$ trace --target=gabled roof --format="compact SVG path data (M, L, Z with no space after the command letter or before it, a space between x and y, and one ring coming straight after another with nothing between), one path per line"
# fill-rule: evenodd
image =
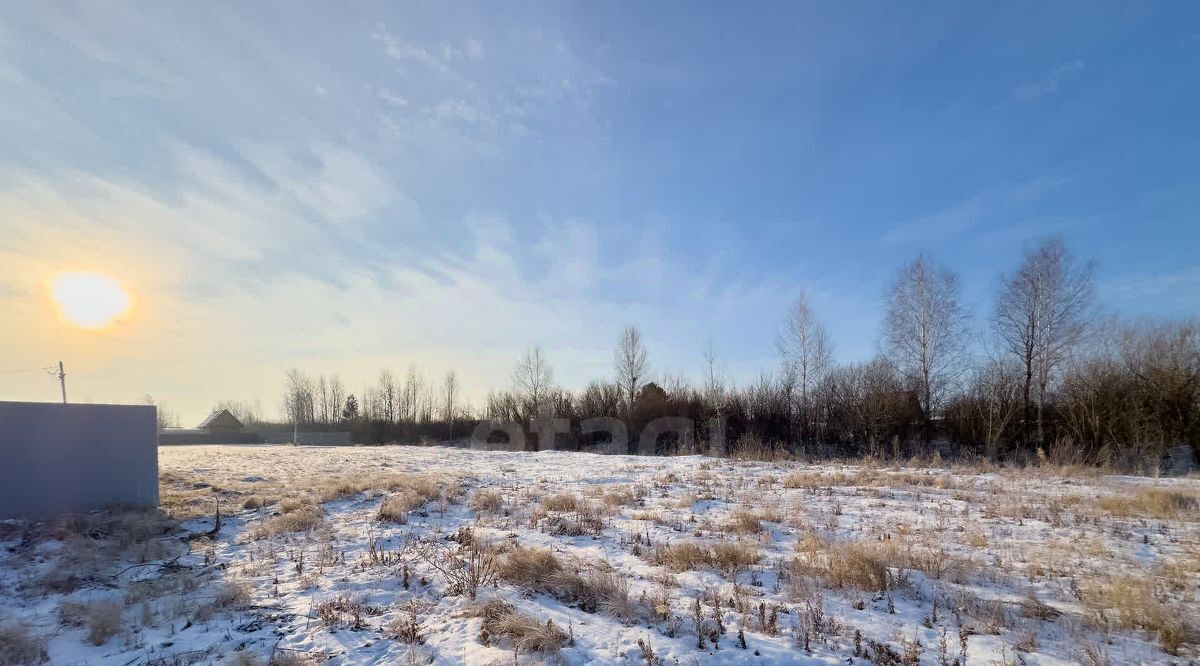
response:
M214 426L234 426L241 427L243 424L231 413L226 409L215 410L200 423L197 427L202 428Z

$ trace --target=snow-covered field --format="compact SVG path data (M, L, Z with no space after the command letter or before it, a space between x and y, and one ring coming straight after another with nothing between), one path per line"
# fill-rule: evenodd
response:
M162 504L171 521L152 514L101 514L40 524L0 523L0 663L47 658L54 664L321 663L531 663L671 664L772 663L1070 664L1186 663L1195 653L1200 575L1200 481L1057 474L1047 470L979 470L738 461L698 457L652 458L557 452L518 453L408 447L195 446L161 448Z

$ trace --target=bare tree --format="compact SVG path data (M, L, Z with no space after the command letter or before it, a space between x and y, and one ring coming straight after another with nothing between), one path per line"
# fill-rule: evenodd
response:
M329 422L336 422L340 420L340 416L345 400L345 390L341 380L337 374L332 374L328 382L329 400L331 406Z
M882 356L869 361L831 368L818 389L830 422L827 427L843 431L853 442L865 444L867 455L880 456L886 453L886 438L897 430L906 420L907 395L892 363ZM890 453L895 456L899 453L894 446ZM836 437L839 433L831 431L830 436Z
M1086 314L1092 299L1092 263L1078 264L1059 238L1050 238L1026 252L1016 272L1004 279L1002 290L995 307L995 331L1002 349L1021 360L1024 372L1022 399L1024 418L1022 442L1028 445L1030 424L1036 423L1035 441L1040 446L1044 444L1044 411L1047 388L1059 367L1084 334Z
M311 377L293 368L287 372L286 379L287 387L284 400L284 408L287 418L295 424L309 424L315 422L315 392L314 383Z
M261 405L258 400L249 401L229 400L216 401L213 411L227 410L244 425L247 426L263 422L263 417Z
M512 377L515 390L529 406L528 413L532 415L541 415L548 403L548 397L553 385L553 371L542 350L540 345L533 345L525 354L514 369Z
M645 382L649 369L646 349L642 341L641 333L636 326L628 325L621 331L615 353L615 365L618 384L621 388L625 398L627 413L630 413L637 398L638 390Z
M397 385L390 370L386 369L381 370L377 380L375 395L377 407L375 417L383 421L394 422L398 419Z
M456 415L456 409L459 390L457 376L454 370L449 370L446 375L443 382L442 401L442 408L443 418L448 421L452 421Z
M984 446L984 455L989 459L995 459L998 455L1003 435L1020 407L1020 371L1010 362L991 360L972 373L966 395L973 412L974 419L979 425L978 436Z
M161 431L166 428L179 426L179 419L178 414L164 403L156 401L151 395L147 394L144 398L144 405L156 406L158 430Z
M718 374L716 367L718 355L718 351L714 340L710 337L706 341L701 351L702 357L705 361L706 371L704 391L711 401L715 403L724 390L723 380Z
M833 363L833 348L824 325L817 319L809 303L806 291L802 291L789 308L782 328L777 337L777 346L781 356L786 385L792 391L799 390L798 400L802 440L810 438L813 417L812 393Z
M424 382L419 374L415 365L410 364L401 396L399 413L400 419L415 422L420 419L422 408L420 396Z
M330 423L333 408L330 402L330 398L329 387L325 375L321 374L318 379L315 391L318 408L317 411L317 420L321 423Z
M966 316L960 302L960 287L957 275L950 270L932 265L923 255L899 270L888 294L885 321L884 341L889 356L897 367L916 388L922 412L924 438L927 444L932 439L932 420L936 409L940 407L947 388L961 375L964 365L965 344L967 339Z

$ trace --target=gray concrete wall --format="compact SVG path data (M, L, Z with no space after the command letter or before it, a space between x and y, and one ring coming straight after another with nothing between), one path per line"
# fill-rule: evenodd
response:
M292 430L264 431L256 432L263 442L275 444L295 443L303 445L326 446L343 446L352 444L350 432L299 432L294 434Z
M252 444L259 443L262 439L255 433L250 432L228 433L209 433L194 429L186 432L173 432L171 428L159 433L158 440L160 445L232 444Z
M19 517L33 518L61 512L80 512L108 506L158 507L157 427L156 408L152 406L0 402L0 518Z

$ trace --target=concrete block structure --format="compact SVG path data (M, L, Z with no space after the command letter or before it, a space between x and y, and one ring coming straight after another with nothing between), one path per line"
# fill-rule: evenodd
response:
M37 518L65 512L81 512L113 506L153 508L158 506L158 452L156 407L151 406L0 402L0 518Z

